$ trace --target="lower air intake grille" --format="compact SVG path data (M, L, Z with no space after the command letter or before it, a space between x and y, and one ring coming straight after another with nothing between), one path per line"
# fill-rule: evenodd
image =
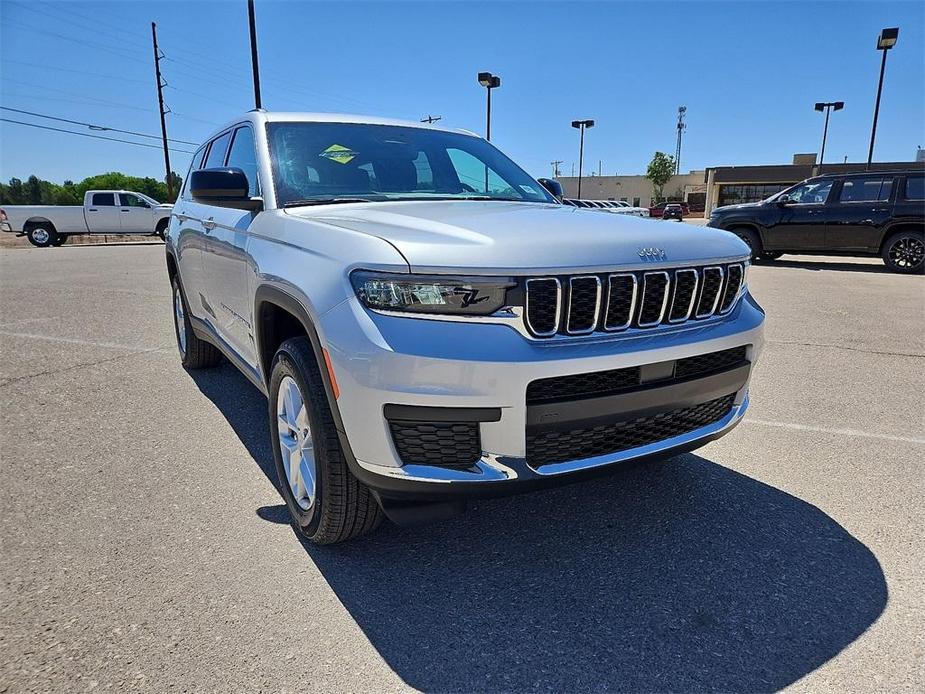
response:
M481 457L481 447L478 422L432 422L396 420L388 422L395 446L403 463L441 466L455 468L469 468Z
M614 453L675 437L718 421L729 413L734 403L734 393L702 404L646 417L583 429L556 431L527 432L527 462L534 467Z
M677 361L675 369L675 378L680 379L722 371L729 368L741 366L746 360L747 346L742 346L721 351L684 358Z

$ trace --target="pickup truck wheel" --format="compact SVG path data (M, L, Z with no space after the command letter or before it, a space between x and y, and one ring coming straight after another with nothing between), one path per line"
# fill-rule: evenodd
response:
M883 246L882 257L885 264L891 271L904 274L921 274L925 269L925 238L922 233L908 231L897 233L890 237Z
M52 243L53 246L60 246L66 243L68 239L68 235L57 234L56 239Z
M193 331L189 318L187 304L178 279L174 276L172 285L175 331L178 349L183 367L187 369L195 369L211 367L217 365L221 359L220 353L215 346L197 337Z
M729 230L736 235L749 246L751 253L751 259L753 262L761 259L763 254L761 240L757 233L752 229L744 227L736 227Z
M38 224L29 228L26 233L27 237L31 244L37 247L47 247L53 245L58 235L52 226L48 224Z
M270 378L268 402L271 439L280 492L290 512L294 527L301 536L316 544L331 544L345 541L374 530L383 520L382 510L369 489L355 478L349 470L341 447L317 361L308 338L298 337L284 341L274 357Z

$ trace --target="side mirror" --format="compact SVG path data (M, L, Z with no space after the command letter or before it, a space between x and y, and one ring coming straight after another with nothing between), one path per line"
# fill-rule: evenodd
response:
M190 181L190 192L195 201L205 204L257 212L263 208L263 200L259 198L250 198L249 193L249 184L246 175L240 168L217 168L197 170L192 173Z
M557 201L561 202L564 195L564 191L560 182L554 179L541 178L537 180L547 191L555 197Z
M795 204L795 201L791 199L789 195L782 195L776 201L779 206L786 206L790 204Z

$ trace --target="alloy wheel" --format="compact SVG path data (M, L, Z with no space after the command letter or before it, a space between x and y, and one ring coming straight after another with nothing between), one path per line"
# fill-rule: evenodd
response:
M925 243L923 240L913 236L902 236L895 241L891 246L888 253L891 262L897 267L908 270L913 269L922 264L925 259Z
M279 443L286 480L293 498L302 511L311 508L315 501L317 472L312 434L304 399L297 383L292 377L287 375L281 380L277 394L277 418Z

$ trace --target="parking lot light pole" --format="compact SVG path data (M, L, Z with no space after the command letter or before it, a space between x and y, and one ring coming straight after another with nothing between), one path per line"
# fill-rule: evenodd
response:
M580 133L579 165L578 172L578 180L577 199L581 198L582 167L583 165L583 149L584 133L586 128L594 127L595 121L590 119L586 120L580 120L572 121L571 126L574 128L579 129Z
M844 108L844 102L817 102L814 107L816 111L825 112L825 120L823 137L819 161L819 165L821 166L823 162L827 136L827 131L829 120L829 115L832 110L837 111Z
M487 105L486 128L486 140L490 141L491 123L491 94L492 90L501 86L501 78L489 72L478 72L478 82L487 89Z
M870 170L873 155L875 139L883 84L887 51L894 47L898 39L899 28L884 28L880 33L877 44L877 49L882 51L882 58L872 129L866 170Z

